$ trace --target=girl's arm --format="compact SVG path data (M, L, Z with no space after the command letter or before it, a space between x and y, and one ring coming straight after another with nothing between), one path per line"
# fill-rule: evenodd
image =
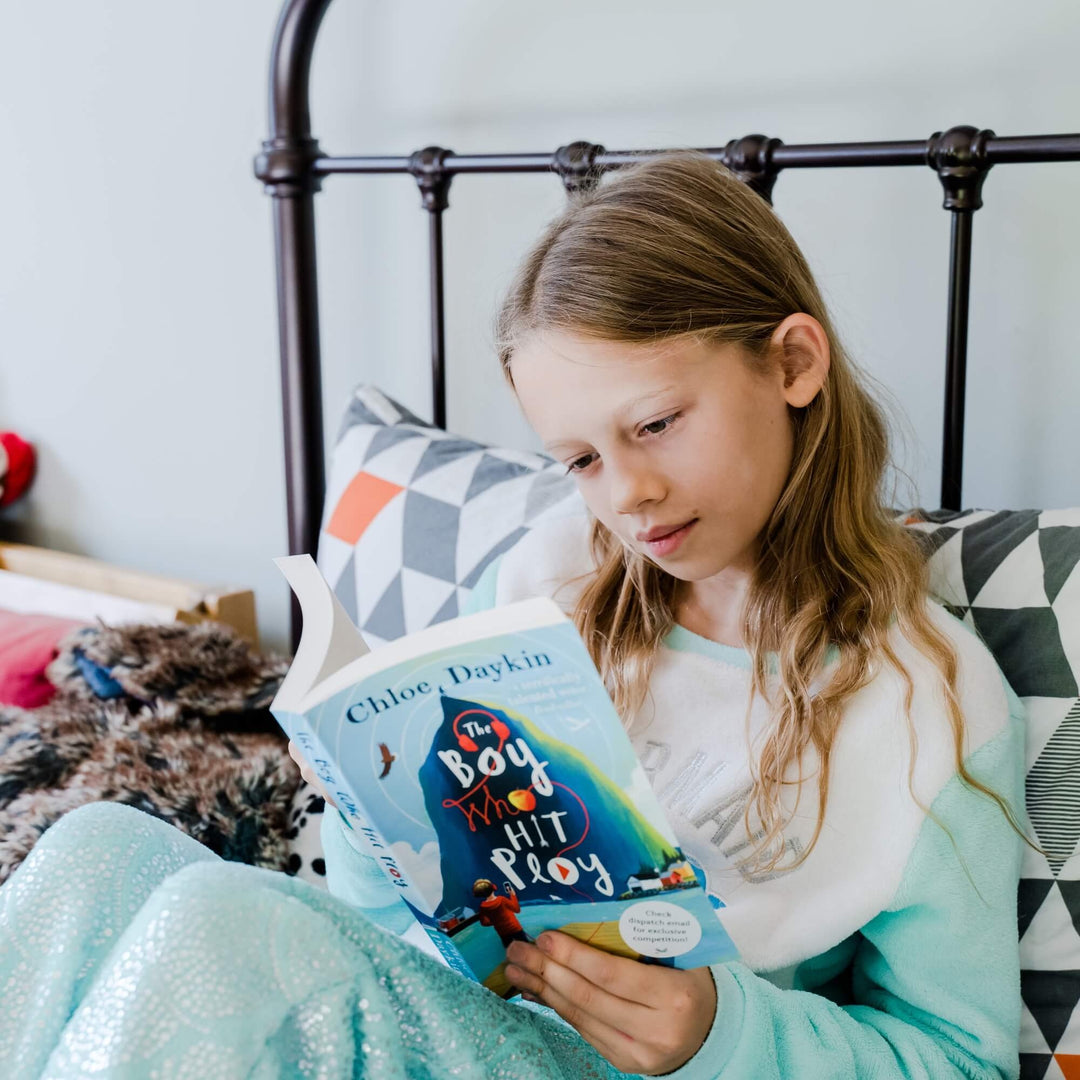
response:
M912 1078L1016 1078L1020 1009L1017 891L1022 844L996 805L955 778L938 795L931 809L951 830L956 848L939 826L927 818L893 902L860 931L851 970L853 1004L838 1005L817 993L779 988L737 962L711 968L717 992L717 1012L706 1042L690 1061L670 1075L671 1080L705 1080L751 1076L765 1080L793 1077ZM1010 721L1002 733L967 759L968 770L1008 801L1023 822L1024 709L1009 687ZM961 856L979 892L966 876Z
M933 802L933 812L949 826L957 847L929 817L909 859L904 879L892 903L859 931L850 970L852 1003L838 1004L822 994L779 987L737 962L689 972L654 969L644 977L639 963L611 957L563 935L553 934L547 953L519 941L508 949L510 980L553 1008L622 1071L668 1076L669 1080L815 1080L819 1078L969 1080L1017 1076L1020 1003L1016 900L1021 844L995 803L952 780ZM1007 729L968 758L968 769L1018 808L1022 808L1024 727L1022 707L1009 689L1013 710ZM694 980L709 970L715 987L715 1013L713 987ZM964 873L961 856L975 884Z

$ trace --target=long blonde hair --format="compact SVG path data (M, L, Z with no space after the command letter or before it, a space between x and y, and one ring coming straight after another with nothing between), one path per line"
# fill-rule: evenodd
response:
M576 196L546 230L522 263L497 317L495 329L502 367L512 386L511 363L516 343L538 330L558 330L611 341L648 344L689 336L711 344L738 344L760 372L771 364L770 337L787 315L803 311L818 320L828 337L831 365L822 389L805 408L789 408L794 434L793 460L785 486L760 537L760 552L745 602L742 635L752 659L752 690L773 706L744 815L755 811L762 831L748 861L759 872L775 869L784 852L782 791L789 768L798 764L801 782L804 751L810 746L819 754L819 802L814 836L793 865L805 860L820 834L827 804L830 754L847 700L871 680L879 656L889 661L903 677L911 750L907 777L911 794L918 740L910 714L914 683L890 643L891 622L940 670L960 778L996 802L1017 832L1024 835L1006 801L966 771L963 759L964 721L957 694L958 658L949 638L934 625L925 605L929 587L927 562L915 537L889 514L878 493L889 458L886 417L868 389L869 378L846 355L804 257L786 228L764 200L705 154L682 151L657 155ZM644 703L661 641L674 624L678 580L630 548L594 519L590 542L596 568L580 593L572 616L626 723ZM823 668L831 645L840 656L828 684L812 693L811 682ZM769 653L777 654L779 700L771 701L766 680Z

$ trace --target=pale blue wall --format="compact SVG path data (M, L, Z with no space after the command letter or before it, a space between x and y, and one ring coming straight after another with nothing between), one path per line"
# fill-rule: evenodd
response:
M42 473L18 518L31 539L150 570L256 587L265 640L284 643L286 597L269 560L286 546L269 203L252 177L250 161L265 133L265 67L278 4L269 0L193 0L178 6L131 0L8 5L0 49L0 425L20 430L40 447ZM715 144L757 130L794 142L921 138L958 122L993 127L1000 135L1077 131L1080 95L1074 71L1080 8L1069 2L874 5L836 0L759 6L637 0L380 4L335 0L316 51L312 103L315 132L327 151L405 153L432 142L471 152L546 150L580 137L617 147ZM1080 474L1071 419L1080 396L1080 351L1072 316L1080 286L1079 164L1004 167L991 172L975 227L964 505L1061 506L1080 503ZM792 172L779 179L774 202L813 265L851 350L891 390L909 422L898 456L926 506L938 499L948 228L937 179L928 169ZM328 436L352 382L369 378L419 412L427 411L426 224L410 179L333 177L318 198ZM446 224L451 426L471 435L533 445L500 382L490 344L490 317L511 266L562 199L554 177L459 178Z

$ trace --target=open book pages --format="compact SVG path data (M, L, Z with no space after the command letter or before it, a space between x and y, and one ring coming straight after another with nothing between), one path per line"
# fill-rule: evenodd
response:
M682 853L581 638L553 600L538 598L447 621L369 652L309 555L276 560L302 604L303 632L296 658L271 708L280 725L302 749L351 828L383 869L445 962L506 997L515 992L502 975L508 942L556 928L609 952L686 969L734 958L737 953L702 885L704 876Z

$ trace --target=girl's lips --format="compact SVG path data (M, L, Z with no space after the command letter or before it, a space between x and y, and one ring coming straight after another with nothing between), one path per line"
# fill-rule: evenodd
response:
M661 557L673 553L683 542L698 519L694 519L670 533L654 540L646 541L646 546L651 553Z

